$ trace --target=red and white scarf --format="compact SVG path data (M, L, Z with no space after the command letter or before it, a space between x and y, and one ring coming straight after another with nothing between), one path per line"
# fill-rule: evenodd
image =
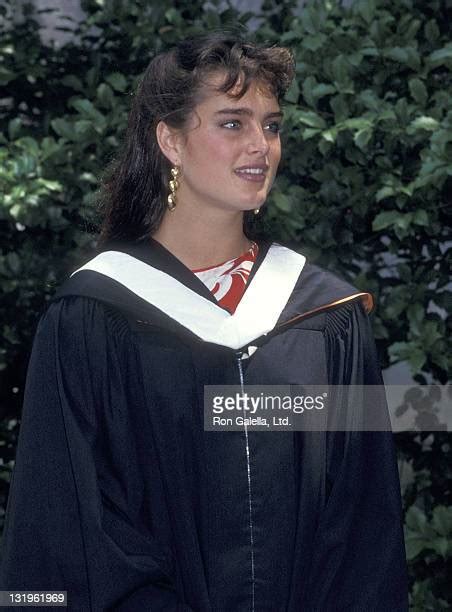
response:
M247 281L258 253L258 246L254 241L250 248L244 253L237 258L229 260L217 265L200 269L192 270L195 275L207 286L221 306L225 307L230 313L234 313L244 293Z

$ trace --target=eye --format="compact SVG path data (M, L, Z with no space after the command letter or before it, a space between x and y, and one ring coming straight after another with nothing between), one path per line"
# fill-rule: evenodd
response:
M266 126L265 129L275 134L281 133L282 127L281 123L277 122L272 122Z
M236 120L231 120L222 124L222 127L224 127L227 129L237 129L240 125L240 121Z

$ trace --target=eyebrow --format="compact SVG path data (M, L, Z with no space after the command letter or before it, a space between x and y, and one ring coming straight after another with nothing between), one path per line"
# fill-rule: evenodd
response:
M251 109L242 107L235 107L231 108L225 108L215 112L215 115L232 115L230 114L252 116L253 112ZM281 118L283 117L283 111L278 111L276 112L272 112L265 115L265 119L276 117Z

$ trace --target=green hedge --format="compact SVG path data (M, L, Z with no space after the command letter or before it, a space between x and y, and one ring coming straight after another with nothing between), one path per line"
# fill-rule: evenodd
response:
M41 43L34 11L26 8L23 22L2 32L0 72L1 95L0 172L0 280L1 290L0 403L2 412L0 458L0 501L4 508L14 453L27 360L37 320L54 288L80 259L88 257L94 244L97 219L95 192L104 167L120 147L131 95L143 70L154 54L189 34L226 25L246 32L251 23L256 41L287 44L295 51L298 74L285 104L284 159L265 213L265 221L274 236L292 244L316 262L341 272L360 288L372 291L377 303L374 327L383 367L406 360L416 381L446 383L452 368L445 340L451 327L450 235L452 164L452 2L436 0L356 0L349 10L332 1L311 2L300 11L295 2L265 2L258 15L243 14L214 0L206 11L201 2L126 0L82 1L87 20L75 27L75 37L60 48ZM404 492L408 556L413 583L411 597L414 610L445 610L452 602L451 584L446 579L452 561L451 442L449 433L396 435L401 463L414 474ZM8 18L13 2L0 0L0 13Z

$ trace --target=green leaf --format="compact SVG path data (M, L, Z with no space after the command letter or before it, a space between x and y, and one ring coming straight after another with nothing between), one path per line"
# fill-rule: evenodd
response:
M57 181L41 178L38 179L38 184L43 187L47 190L53 192L59 192L63 191L63 188L61 183Z
M110 108L114 106L114 95L112 89L109 85L105 83L101 83L97 89L97 98L103 107Z
M204 17L207 28L212 29L216 28L221 27L221 18L218 12L215 11L211 9L207 9L204 13Z
M52 137L45 137L41 142L41 160L44 161L58 153L60 154L62 151L61 145ZM61 160L61 155L59 155L59 160Z
M60 136L69 140L73 140L74 135L72 126L69 122L62 118L57 118L52 120L51 121L51 125L55 132Z
M426 211L422 209L419 209L414 212L413 221L414 224L427 227L429 226L429 219L428 215Z
M438 322L429 320L424 322L422 334L423 347L426 349L431 349L435 343L439 340L443 338L443 334L439 329Z
M411 19L411 16L408 17L410 21L408 26L403 28L403 33L405 40L412 41L415 39L418 32L423 22L418 19Z
M367 128L363 128L365 129L358 130L354 136L354 141L357 147L364 151L367 149L367 146L372 136L372 130Z
M302 139L305 141L310 139L320 134L321 132L319 129L315 128L307 128L303 130L302 135Z
M86 139L93 133L94 129L93 123L91 120L83 119L75 122L74 125L73 137L78 141L81 142Z
M16 203L10 209L10 214L15 220L20 219L22 212L22 208L23 208L22 204Z
M452 60L452 44L450 43L444 47L431 53L428 59L432 63L436 65L446 63L446 64Z
M38 142L30 136L25 136L20 139L20 144L22 149L27 151L31 155L36 158L39 157L40 150Z
M420 372L425 363L427 359L427 355L423 349L416 347L408 351L408 361L411 367L413 373L417 373Z
M425 25L425 35L427 39L430 43L435 43L440 36L440 31L438 27L437 23L434 19L430 19Z
M90 100L81 98L71 100L71 105L79 112L83 119L87 119L91 121L95 130L100 134L106 127L106 119L104 115L98 110L94 106Z
M317 13L313 7L308 7L307 5L301 13L300 18L301 23L305 31L311 34L316 34L319 28L319 17Z
M408 528L414 532L423 533L426 525L427 525L427 518L424 512L418 507L413 505L408 510L406 514L405 522Z
M407 315L410 325L410 332L412 335L419 336L422 322L425 316L425 309L422 304L416 303L409 306L407 310Z
M448 555L449 543L447 538L442 537L440 538L436 538L431 541L430 546L432 549L445 559Z
M331 64L333 77L339 83L345 83L349 81L349 69L347 61L343 55L338 55Z
M91 101L85 98L76 98L71 100L71 105L81 114L83 114L92 118L98 113L94 107Z
M363 118L357 117L353 118L347 119L339 124L338 126L342 129L360 130L370 128L372 127L372 123L370 120Z
M303 47L311 51L318 51L323 45L328 38L323 34L317 33L314 35L309 35L303 38L301 43Z
M368 46L366 47L361 49L361 52L363 56L372 57L378 57L380 54L379 50L374 46Z
M302 86L302 90L303 96L309 106L314 107L316 106L316 100L313 94L313 90L317 84L317 79L313 76L308 76L303 82Z
M378 202L384 199L392 196L395 195L396 191L393 186L388 186L388 185L379 189L376 194L375 198L377 202Z
M325 155L329 153L332 148L332 144L328 141L324 139L322 139L318 144L318 149L322 155Z
M383 56L389 59L391 59L401 64L405 64L414 70L418 70L420 66L420 58L419 54L415 48L411 47L400 47L396 46L391 48L383 50Z
M322 132L322 138L324 139L328 142L333 143L335 142L337 137L338 131L336 128L332 128Z
M412 134L419 130L435 131L439 125L438 121L432 117L426 116L418 117L411 122L407 129L407 134Z
M300 35L298 31L294 31L293 29L285 31L280 38L281 43L285 43L288 44L293 42L294 41L299 41L300 37Z
M180 11L173 7L172 7L165 12L165 17L168 22L169 23L176 26L182 26L183 22L183 19L181 14Z
M329 99L329 104L334 113L335 117L335 122L338 123L344 121L350 115L349 106L346 101L343 95L339 94Z
M0 85L4 86L9 84L11 81L15 79L17 75L13 72L6 68L0 65Z
M8 122L8 135L10 140L14 140L18 135L19 134L22 127L22 123L20 118L18 117L17 117Z
M311 111L298 111L297 118L299 122L312 128L325 129L326 127L326 123L324 119L319 115Z
M17 254L18 253L13 252L9 252L6 256L6 260L7 264L11 271L15 274L19 273L21 267L21 263L20 259Z
M414 78L409 80L409 89L411 94L415 101L419 103L420 105L425 106L428 99L428 94L427 89L422 81L418 78Z
M383 55L387 58L403 64L407 63L409 57L408 52L406 48L395 47L384 50Z
M452 536L452 507L438 506L433 510L433 515L432 524L438 533L443 536L448 537Z
M376 10L376 5L375 0L358 0L356 8L358 12L365 21L366 23L370 24L374 18Z
M337 90L335 86L326 84L324 83L320 83L315 86L314 86L312 90L312 94L317 100L327 95L331 94L336 93Z
M388 109L384 109L380 112L379 112L377 120L380 121L396 121L397 117L395 113L392 109L386 108Z
M378 214L373 221L372 226L372 231L379 231L393 225L401 214L397 211L383 211ZM377 195L378 198L378 192Z
M127 82L126 78L122 74L118 72L114 72L109 75L105 79L110 86L115 90L121 92L125 92L127 86Z
M422 551L428 549L429 542L421 536L416 535L412 534L408 534L405 538L406 557L408 561L415 559Z
M357 100L364 105L367 109L372 110L377 112L380 111L382 105L382 101L376 94L373 90L367 89L358 94Z
M292 211L292 203L286 194L279 192L275 192L273 195L274 202L276 207L284 213L288 213Z
M95 86L99 79L99 68L97 64L93 66L86 72L85 77L85 79L89 89L94 89ZM85 92L86 88L84 88Z
M71 74L72 75L67 75L62 78L61 81L62 84L75 90L75 91L82 92L84 88L82 81L76 76Z
M285 96L285 100L294 104L298 104L299 97L300 93L300 90L299 85L297 79L294 79L291 84Z

